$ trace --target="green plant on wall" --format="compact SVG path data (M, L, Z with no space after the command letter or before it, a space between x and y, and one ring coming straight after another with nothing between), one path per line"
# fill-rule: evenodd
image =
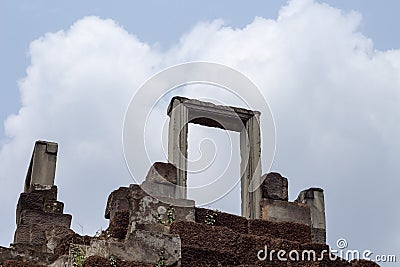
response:
M164 257L160 256L157 261L155 265L155 267L164 267L165 265L165 261Z
M84 249L80 246L76 244L71 244L70 247L70 254L72 263L72 267L81 267L86 259L86 253Z
M175 210L173 206L171 205L170 204L166 212L166 220L163 220L161 214L157 213L156 218L157 222L162 224L165 225L169 225L173 223L176 219L175 218Z
M204 222L205 224L210 225L215 225L217 217L217 216L219 212L216 208L215 210L209 211L206 215Z
M113 267L117 267L117 265L115 257L114 257L112 254L109 258L110 265Z

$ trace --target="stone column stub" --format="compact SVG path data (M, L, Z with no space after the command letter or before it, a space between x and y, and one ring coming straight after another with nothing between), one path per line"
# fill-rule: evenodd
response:
M312 237L312 241L315 243L326 243L326 223L325 212L324 193L323 189L319 188L310 188L301 192L296 200L296 202L302 203L308 205L310 208L311 217Z
M24 192L27 193L33 190L45 190L50 189L54 185L56 166L58 148L58 144L53 142L43 141L40 140L35 142L34 150L33 151L26 177L25 182Z

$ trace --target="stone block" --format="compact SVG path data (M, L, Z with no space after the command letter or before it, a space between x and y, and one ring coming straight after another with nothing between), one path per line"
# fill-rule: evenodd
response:
M163 183L149 182L145 181L141 184L141 188L148 194L157 197L161 197L159 196L174 198L179 196L177 193L178 189L177 186L170 183Z
M311 226L311 221L310 208L306 205L301 203L267 199L263 198L260 203L262 212L262 219L267 221L278 222L292 222L299 223Z
M52 213L63 214L64 204L64 203L58 201L50 200L46 200L44 204L44 212L48 213Z
M181 258L181 241L179 236L171 234L154 233L147 231L136 230L127 234L125 241L125 250L121 251L118 246L114 247L110 247L110 251L111 255L115 255L116 257L128 260L154 264L163 257L165 266L172 266L175 264L179 266Z
M114 216L110 220L109 226L106 233L112 237L120 239L125 239L127 231L129 227L129 221L130 217L129 215L129 211L117 211L119 212L115 212Z
M126 262L141 262L145 266L149 264L155 265L160 259L164 259L164 266L180 266L181 254L181 244L179 236L170 234L154 233L148 231L136 230L132 232L129 232L124 242L113 238L106 239L91 239L89 245L76 245L82 248L86 257L99 256L107 259L112 255L117 259Z
M177 185L177 171L176 166L170 163L157 162L152 165L147 175L146 179L141 185L141 187L147 194L157 196L161 196L173 198L181 198L182 193L180 189Z
M148 182L163 183L171 183L176 185L177 183L177 171L176 166L170 163L156 162L155 162L150 169L146 177L146 181Z
M288 179L284 177L282 177L279 173L271 172L272 173L264 174L261 179L263 182L261 186L262 196L264 198L287 201L288 199Z
M295 202L301 203L307 205L310 209L311 222L312 230L313 242L318 243L326 243L326 226L325 211L324 194L323 189L317 188L311 188L301 192Z
M320 228L316 228L312 227L311 230L312 236L312 240L314 243L318 243L325 244L326 242L326 229Z
M68 228L70 228L72 217L72 216L68 214L64 214L48 213L37 211L25 210L21 212L20 219L18 223L18 225L22 224L23 225L31 225L35 224L42 225L55 225L62 226Z
M18 226L18 224L20 220L20 215L23 210L30 210L43 211L44 204L44 200L42 196L38 194L32 193L21 193L18 202L16 210L16 222Z
M32 184L29 191L31 193L35 193L40 195L46 200L57 200L58 189L57 186L53 185L48 185Z
M47 252L52 253L54 253L55 248L56 248L61 241L66 237L74 233L72 230L63 226L55 225L46 225L44 226L46 237L47 242L46 246Z
M131 231L136 229L168 233L168 225L173 221L195 221L194 201L192 200L167 198L160 197L156 198L145 193L139 186L135 187L131 187L130 208L130 227Z
M128 199L130 195L130 188L124 187L120 187L120 188L114 191L109 195L106 207L105 214L105 218L110 220L112 216L113 218L113 213L123 211L128 211L129 209L129 201Z
M45 231L42 226L38 225L19 225L16 230L14 234L14 243L19 244L26 244L30 245L37 251L46 252L46 246L47 242L46 235Z
M277 238L303 243L307 243L311 242L311 230L310 226L303 224L292 222L274 222L257 219L253 220L249 220L249 234L259 236L268 236L273 238Z

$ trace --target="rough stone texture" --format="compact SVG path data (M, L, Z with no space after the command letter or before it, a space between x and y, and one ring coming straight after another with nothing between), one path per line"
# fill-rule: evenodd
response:
M152 166L148 172L146 179L147 182L166 183L171 183L176 185L177 183L177 170L175 166L173 164L169 163L159 162L155 162Z
M272 173L264 174L261 179L263 182L261 186L262 196L264 198L272 199L275 200L279 200L288 201L288 179L275 172L270 172Z
M56 201L57 199L58 190L57 186L53 185L45 185L35 184L31 184L30 188L29 189L29 193L33 193L38 194L42 196L44 200L52 200Z
M177 184L177 176L178 170L174 165L170 163L156 162L152 166L148 172L146 179L141 186L144 191L151 195L157 196L161 196L173 198L180 198L180 193L179 195L180 190Z
M157 198L148 195L138 186L130 186L131 192L129 199L130 203L130 230L132 231L136 229L141 230L145 230L157 232L168 233L168 221L172 218L168 218L168 211L171 210L173 214L173 220L178 221L195 221L194 201L185 199Z
M275 222L282 222L284 221L305 224L311 226L311 221L310 208L305 204L294 202L290 202L277 200L265 199L265 198L261 200L262 218L263 220Z
M239 263L239 259L231 252L227 251L217 250L209 248L205 248L193 247L189 245L182 248L182 266L193 267L202 266L200 267L208 266L212 267L223 266L235 266Z
M54 250L54 254L55 258L59 258L61 256L65 255L69 255L70 246L71 244L75 244L90 245L90 240L94 238L93 237L87 236L82 236L73 232L64 236L58 243Z
M301 192L296 200L296 202L304 204L310 207L310 212L313 242L318 243L326 243L326 227L325 212L324 193L322 189L318 188L311 188Z
M154 264L163 258L165 266L175 266L180 264L181 254L181 244L179 236L175 235L158 233L154 233L147 231L135 230L127 235L126 239L123 241L113 238L89 238L89 240L81 240L80 244L72 243L83 251L86 258L94 256L100 257L108 259L112 256L116 260L127 262L140 262L146 264ZM66 246L62 248L63 254L72 252L66 250ZM67 243L63 242L66 245L71 246L72 242Z
M106 232L108 232L106 234L111 236L112 237L120 239L125 239L129 225L129 211L119 211L115 213L113 217L110 221L109 226Z
M4 267L45 267L45 265L33 263L32 262L28 262L21 260L22 261L12 260L7 260L1 265Z
M31 245L35 247L37 251L45 252L46 250L46 243L47 245L46 235L45 231L42 226L34 225L20 225L16 230L14 236L14 243L30 244Z
M238 233L248 234L248 220L244 217L231 214L218 211L216 216L215 219L215 226L223 226L228 228ZM213 214L216 212L214 211L209 209L201 208L195 208L195 214L196 222L199 223L205 223L207 215L209 214Z
M307 243L311 242L311 232L310 227L304 224L289 222L271 222L263 220L249 220L249 234L260 236L270 236L274 238L279 238L292 241L303 243Z
M113 267L110 263L110 259L108 259L98 256L90 256L92 257L87 258L84 263L82 267ZM115 265L119 267L152 267L155 265L151 264L147 264L138 262L130 261L122 261L117 259Z
M52 213L63 214L64 204L64 203L54 200L46 200L44 203L44 212L48 213Z
M173 184L165 182L166 183L161 183L144 181L141 185L141 188L148 194L153 196L162 197L176 198L178 196L179 198L179 193L177 192L181 192L180 188Z
M70 214L64 214L48 213L37 211L29 210L25 210L21 212L19 224L26 225L31 225L35 224L42 225L49 225L47 224L55 225L64 226L62 227L70 228L72 217Z
M204 225L204 224L189 222L178 222L171 225L171 233L178 234L181 238L183 251L187 247L192 249L211 250L223 253L227 251L231 254L236 255L231 259L235 259L236 265L243 264L259 264L260 262L257 257L257 252L266 245L271 249L284 249L288 250L295 249L300 250L300 243L281 239L276 239L265 236L258 236L247 234L239 234L225 227Z
M58 144L56 143L44 141L36 141L28 170L25 182L25 187L24 192L30 192L31 185L36 184L50 186L54 185L55 173L58 148Z
M18 202L16 212L16 223L19 224L21 212L23 210L30 210L43 211L44 207L44 198L40 194L30 193L21 193Z
M49 253L42 252L38 252L33 246L25 245L11 245L11 247L9 248L0 247L0 266L26 266L17 264L24 264L21 262L26 262L27 266L37 266L33 265L38 263L38 266L43 266L49 264L53 261L53 254ZM39 264L43 264L44 265L39 265Z
M109 195L106 207L105 214L105 218L107 219L111 219L114 215L115 212L125 211L129 211L129 202L128 198L130 194L130 188L126 187L120 187L120 188L114 191Z
M356 267L378 267L380 266L376 263L370 261L364 260L352 260L351 262L351 266Z
M171 266L180 262L181 256L181 241L179 235L170 234L152 233L148 231L136 230L130 233L129 233L125 241L125 250L122 255L117 253L116 251L112 251L112 255L116 255L118 258L148 263L155 263L162 257L164 260L166 266Z
M194 207L194 201L176 198L181 194L176 194L172 197L165 193L169 190L165 185L180 183L175 166L168 163L155 163L150 170L146 179L146 183L160 186L157 190L163 194L150 195L138 185L132 185L115 190L109 197L104 217L111 219L109 228L96 237L81 236L70 230L71 216L63 213L64 203L57 201L57 187L51 183L51 174L55 168L55 162L51 161L57 153L57 144L40 141L34 151L27 176L25 192L21 194L17 206L17 227L14 239L15 243L8 248L0 247L0 266L37 266L66 267L72 265L72 252L75 246L81 248L86 260L83 266L115 266L109 259L115 260L117 266L152 266L161 262L165 266L246 266L323 267L380 266L375 263L362 260L348 262L339 258L331 261L327 254L322 261L306 260L284 262L279 261L276 254L269 261L260 261L256 254L266 248L271 252L281 250L289 251L293 250L313 257L312 251L316 253L316 258L330 249L325 243L326 230L324 197L322 188L311 188L301 192L296 202L287 202L287 179L276 173L268 174L262 187L263 199L259 202L254 194L247 194L248 209L254 215L256 211L250 204L257 202L262 210L262 219L247 219L240 216ZM257 122L253 119L260 114L252 114L244 128L253 129ZM41 184L34 181L46 181ZM207 217L213 215L212 221ZM42 173L45 177L36 176Z

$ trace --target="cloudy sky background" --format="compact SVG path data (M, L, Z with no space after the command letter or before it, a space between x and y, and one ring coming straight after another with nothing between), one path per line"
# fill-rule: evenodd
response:
M103 214L108 194L120 186L132 183L122 152L122 126L125 111L133 94L146 79L168 66L194 60L204 60L226 64L244 73L256 83L267 98L275 118L277 139L276 157L272 169L289 178L290 200L295 199L300 191L316 185L325 189L329 243L334 247L338 238L346 238L351 249L370 249L377 254L392 254L400 252L400 216L395 198L399 188L400 123L400 41L397 35L395 13L397 3L389 1L384 6L363 1L330 1L326 4L309 0L294 0L287 3L280 1L243 6L220 2L207 5L151 2L143 6L129 5L113 6L95 2L55 6L40 0L36 6L27 1L12 3L1 2L1 32L7 42L1 42L1 84L0 101L2 125L0 136L0 245L9 246L15 227L15 206L23 184L34 141L40 139L57 141L60 146L56 182L59 188L59 199L65 203L65 212L73 214L73 230L90 234L108 226ZM200 143L203 152L217 151L216 167L203 176L208 177L225 170L227 156L233 155L228 162L238 162L238 138L233 135L231 142L222 131L191 127L190 157L196 157ZM186 95L213 99L222 103L237 104L218 87L188 87L178 92ZM240 189L236 188L224 198L209 206L235 213L240 213ZM167 99L155 108L154 115L165 123ZM161 139L161 131L154 126L146 138ZM226 174L233 177L239 173L238 164L232 164ZM155 158L163 159L157 146L153 146ZM202 140L205 136L215 140L215 147Z

